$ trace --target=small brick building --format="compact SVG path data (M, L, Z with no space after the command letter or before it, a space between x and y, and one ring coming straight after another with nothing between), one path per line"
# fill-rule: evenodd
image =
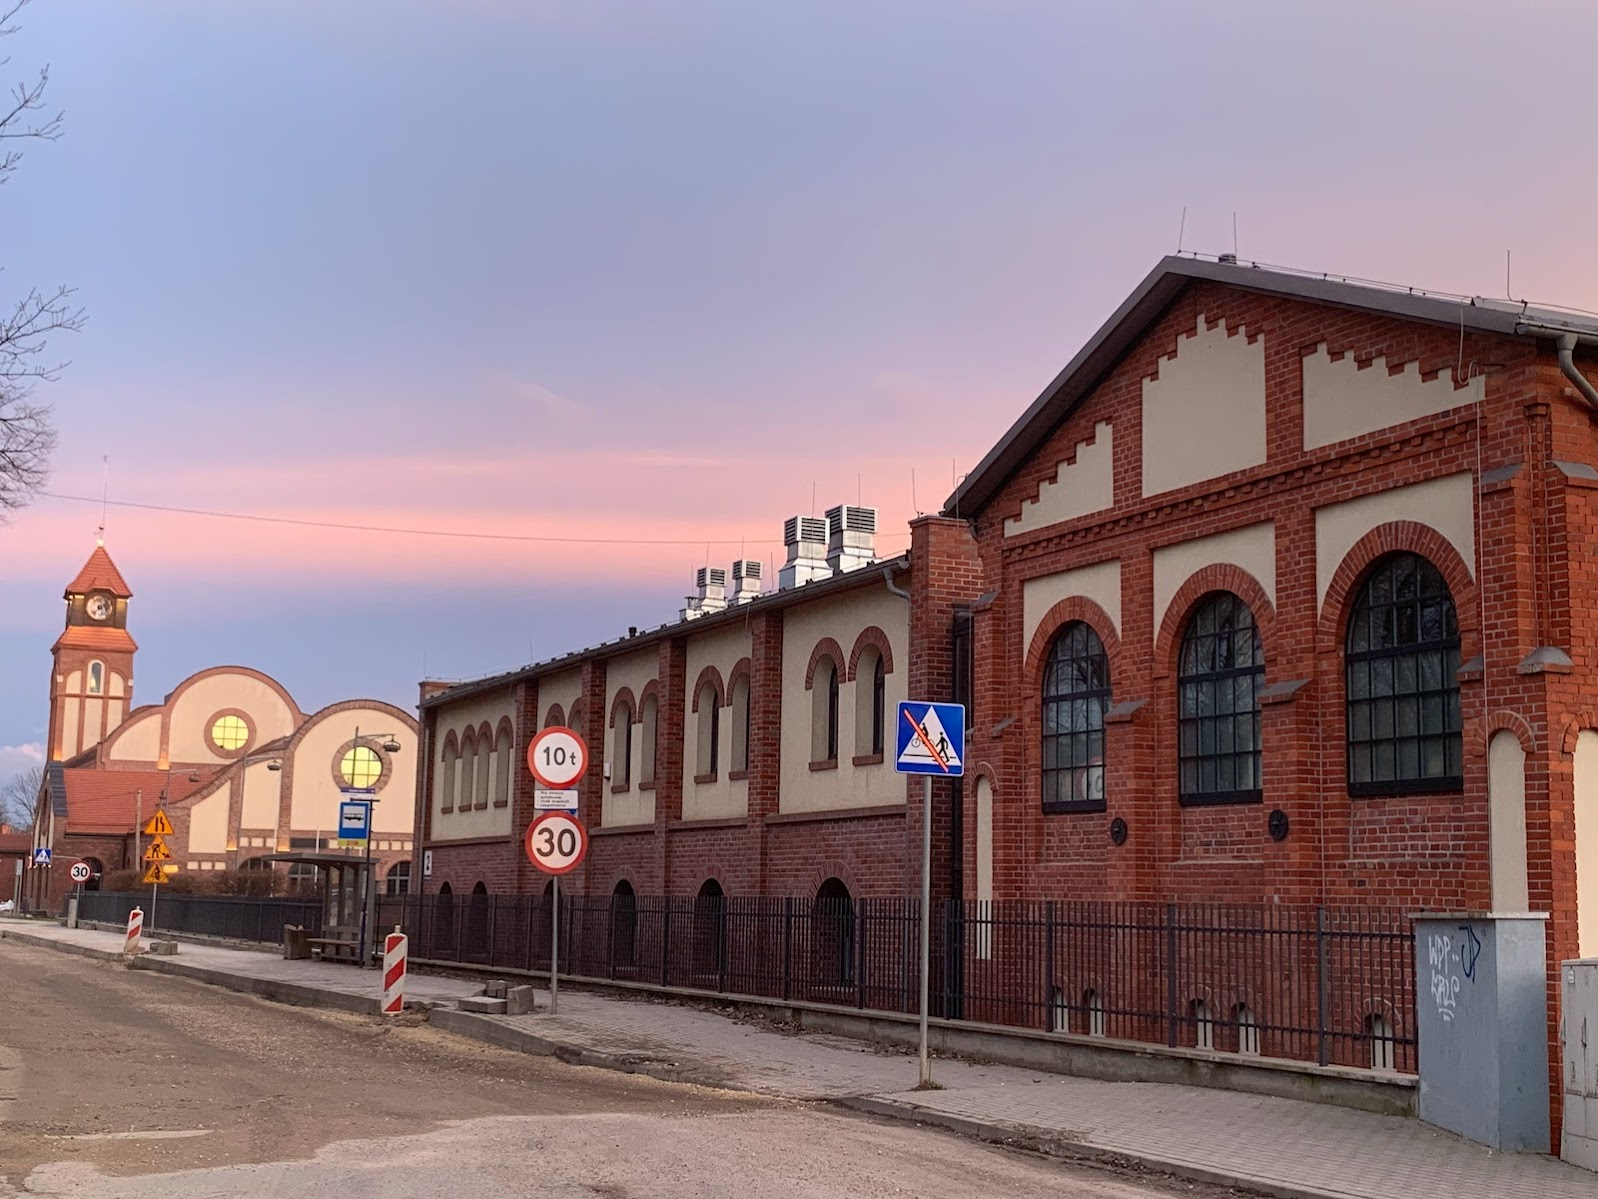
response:
M521 756L536 729L564 721L585 732L595 752L581 799L594 850L571 884L581 893L797 895L840 883L854 896L908 895L917 884L920 787L894 778L864 711L882 664L888 712L902 696L968 704L967 779L936 788L936 893L962 901L1090 900L1549 912L1549 961L1598 953L1598 645L1585 616L1597 607L1598 317L1185 257L1162 260L961 484L940 514L912 522L910 553L889 563L848 562L808 583L803 528L790 521L788 586L754 600L501 676L425 693L416 837L434 861L427 890L527 891L543 887L520 851L533 793ZM1246 1011L1247 993L1220 980L1194 1003L1220 1013ZM497 773L463 799L461 755ZM706 707L736 730L707 757ZM1060 979L1064 1006L1083 980ZM1403 1015L1370 1010L1379 1028Z

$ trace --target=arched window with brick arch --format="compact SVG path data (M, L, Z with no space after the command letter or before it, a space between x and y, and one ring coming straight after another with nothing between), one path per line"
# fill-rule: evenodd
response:
M1345 645L1348 786L1351 796L1461 790L1463 786L1462 725L1459 681L1460 639L1454 597L1438 569L1424 557L1411 552L1395 552L1378 559L1362 583L1349 616Z
M1188 618L1180 651L1178 677L1179 795L1182 804L1261 802L1260 692L1264 683L1264 653L1253 613L1245 602L1232 592L1216 591L1202 598Z
M1073 621L1062 627L1051 645L1044 670L1042 693L1042 806L1045 813L1104 810L1106 805L1104 720L1111 696L1108 658L1102 641L1093 628L1083 621Z
M624 790L630 787L632 774L633 712L631 703L625 698L618 698L612 711L612 760L611 781L613 790Z
M459 748L455 733L451 731L446 736L442 752L439 784L440 808L441 813L450 813L455 811L457 767L459 758Z
M839 727L839 664L830 656L823 656L816 665L812 683L812 761L816 763L836 763L838 754Z

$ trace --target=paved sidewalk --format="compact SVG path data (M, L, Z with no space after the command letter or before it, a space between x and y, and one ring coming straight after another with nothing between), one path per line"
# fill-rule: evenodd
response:
M523 1017L480 1016L440 1007L431 1017L440 1028L572 1061L790 1098L832 1102L877 1114L922 1120L988 1139L1018 1139L1056 1152L1130 1158L1185 1177L1245 1187L1289 1199L1398 1199L1490 1196L1494 1199L1595 1199L1598 1176L1545 1157L1498 1154L1408 1119L1250 1094L1158 1084L1104 1082L953 1060L936 1060L933 1075L941 1089L917 1092L915 1057L820 1034L794 1034L681 1005L568 991L561 995L558 1017L544 1008ZM176 958L144 958L140 967L184 974L259 994L290 987L289 1001L375 1010L378 974L344 965L284 961L274 953L183 945ZM0 921L0 933L108 958L121 946L121 935ZM412 975L409 997L447 1005L482 988L463 980Z

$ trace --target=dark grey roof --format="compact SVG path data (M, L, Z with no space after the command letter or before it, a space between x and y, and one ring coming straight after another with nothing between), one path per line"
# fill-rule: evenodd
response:
M419 709L424 710L540 676L565 670L592 658L609 657L643 648L669 638L714 630L740 620L746 620L752 613L819 599L871 584L881 585L883 571L900 572L909 567L910 553L827 578L765 594L756 599L691 621L680 620L493 676L457 683L420 701Z
M53 761L48 764L46 771L46 783L49 793L52 813L57 819L68 819L68 813L63 764L58 761Z
M1598 337L1598 316L1512 301L1444 294L1322 274L1311 274L1253 263L1235 263L1169 255L1158 264L976 466L946 501L943 516L974 515L986 505L1039 444L1046 439L1193 281L1208 280L1258 292L1495 334L1554 337L1563 332Z

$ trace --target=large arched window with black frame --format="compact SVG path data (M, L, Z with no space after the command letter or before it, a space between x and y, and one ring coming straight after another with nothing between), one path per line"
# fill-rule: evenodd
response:
M1087 624L1077 620L1064 626L1053 640L1045 667L1042 692L1042 806L1044 812L1103 811L1106 805L1104 719L1111 695L1108 659L1100 636Z
M1259 693L1264 683L1264 655L1253 613L1243 600L1231 592L1214 592L1205 597L1193 612L1183 635L1178 672L1179 735L1179 797L1182 804L1255 803L1262 801Z
M1455 603L1444 578L1432 563L1415 553L1399 552L1380 558L1362 584L1349 618L1345 648L1349 793L1356 796L1459 790L1463 788L1461 703L1458 677L1460 644Z

